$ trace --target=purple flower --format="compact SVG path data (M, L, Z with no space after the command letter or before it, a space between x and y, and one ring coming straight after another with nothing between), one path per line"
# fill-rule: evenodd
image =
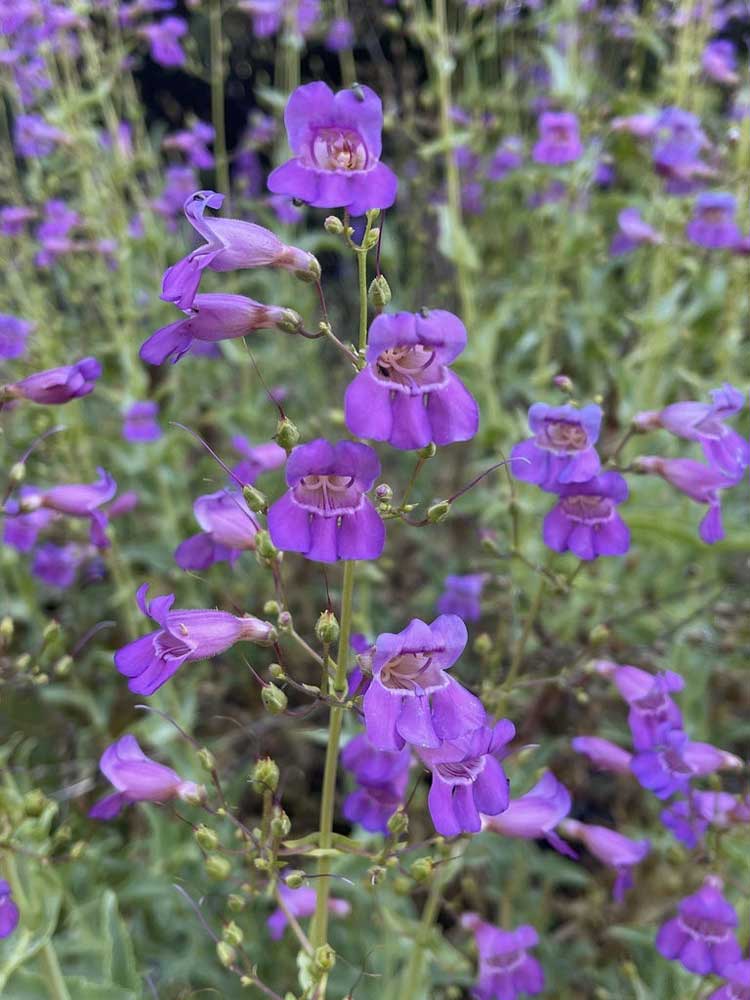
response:
M33 374L15 383L5 386L5 390L11 397L22 398L42 405L59 405L88 394L93 391L96 381L101 375L101 366L96 359L88 356L75 364L56 368Z
M596 476L600 468L600 460L594 446L599 437L602 415L602 409L594 404L578 409L569 404L555 407L542 403L534 403L528 411L528 422L534 436L515 445L510 455L510 469L515 478L535 484L546 490L555 490L558 484L584 483Z
M18 317L6 314L0 314L0 359L14 359L22 356L26 350L26 339L34 328L34 324Z
M663 109L657 120L654 133L653 162L657 172L668 180L668 189L675 193L686 193L691 190L693 178L705 172L705 165L700 160L701 151L709 144L701 128L699 119L693 114L676 107Z
M604 555L623 555L628 551L630 543L629 529L617 512L616 507L627 499L628 489L625 480L618 472L606 472L583 483L560 484L554 490L559 496L558 504L545 516L543 527L543 538L548 547L558 552L570 551L583 560L592 560Z
M461 575L447 575L444 581L444 590L438 599L437 610L442 614L450 614L457 615L465 621L478 621L481 615L481 596L483 588L487 580L487 574L483 573Z
M40 532L44 530L55 517L54 512L38 506L40 490L28 484L19 490L20 501L11 499L5 505L3 509L4 515L3 542L21 552L28 552L32 550Z
M380 750L400 750L406 742L418 747L438 748L444 740L455 740L485 725L486 714L480 701L446 673L459 658L467 642L466 625L456 615L441 615L431 625L414 618L401 633L382 633L376 639L371 661L372 681L364 697L363 707L368 738Z
M179 41L189 32L187 22L182 18L169 16L157 23L142 26L138 29L138 33L149 42L151 58L160 65L167 68L183 66L186 61L186 55Z
M628 723L630 727L634 746L638 750L654 747L663 732L670 729L681 729L683 724L682 713L669 694L683 690L684 679L670 670L654 675L635 666L615 664L609 661L597 661L597 671L613 680L623 698L629 706Z
M138 606L142 613L156 621L160 628L126 645L115 653L114 662L119 672L129 678L128 689L141 695L152 695L185 663L211 658L225 651L239 641L249 641L263 645L274 641L275 632L271 624L248 615L240 617L219 610L171 610L174 599L174 594L164 595L147 602L148 583L138 589L136 596Z
M742 761L734 755L705 743L690 741L682 730L665 729L657 738L652 747L639 750L633 756L630 767L640 784L649 790L659 799L665 799L677 793L685 794L693 777L712 773L720 769L742 767Z
M618 224L619 230L612 240L609 251L611 256L620 256L631 252L641 245L646 244L658 245L663 242L663 237L643 220L638 209L633 207L627 207L618 214Z
M614 901L621 902L627 890L632 887L632 868L644 859L650 850L650 842L646 840L635 841L615 831L601 826L586 824L566 819L561 823L560 830L564 835L583 842L590 852L603 863L616 869L617 875L613 890Z
M302 320L294 310L259 303L245 296L229 293L206 293L196 295L191 306L192 312L186 317L156 331L142 344L139 355L142 360L155 365L162 364L169 359L175 364L190 350L195 341L214 343L220 340L242 338L257 330L277 328L289 332L300 328Z
M536 163L557 166L575 161L582 155L583 149L580 139L578 118L573 114L566 112L556 112L546 111L541 114L538 124L539 132L539 139L532 151L532 158Z
M651 138L654 134L657 128L658 116L646 113L641 113L628 116L622 116L614 118L611 123L612 130L616 132L625 132L638 138L643 139Z
M166 168L164 176L165 180L161 195L157 198L151 200L150 204L154 211L165 219L169 230L176 231L176 225L175 220L182 215L186 201L192 197L198 185L196 170L190 166L178 166L174 165Z
M383 116L380 98L367 86L341 91L336 96L324 82L315 82L297 88L288 100L284 118L293 158L273 171L268 178L268 187L272 193L291 196L318 208L346 208L352 216L362 215L369 209L386 209L395 202L398 181L395 174L380 161Z
M0 880L0 939L6 938L12 934L18 925L20 918L20 913L18 907L13 899L11 887L6 880Z
M59 144L69 141L68 135L57 128L48 124L43 118L37 115L22 114L17 117L14 126L14 147L19 156L32 158L49 156Z
M22 551L27 551L34 545L38 532L48 524L55 512L75 517L89 518L91 525L91 540L98 548L106 548L109 544L106 534L107 514L100 508L114 497L118 486L113 478L99 467L99 480L89 484L66 484L42 490L26 486L21 492L21 503L10 501L5 508L6 516L5 541Z
M177 150L186 156L190 165L197 169L211 169L214 165L214 158L207 146L215 140L215 131L212 125L197 120L190 129L177 132L165 138L162 143L163 148L167 150Z
M735 85L740 80L737 72L737 56L734 44L730 40L718 39L708 43L703 52L701 62L703 70L707 76L716 82L730 86Z
M301 886L293 889L281 882L278 886L278 891L284 902L286 909L297 919L303 919L311 916L315 913L317 893L315 889L307 886ZM287 914L279 906L266 921L270 936L274 940L281 940L288 923ZM328 902L328 911L337 916L345 916L349 913L351 908L348 901L336 898L330 898Z
M180 567L186 570L201 571L220 561L229 561L232 565L244 550L254 549L255 539L259 526L241 494L221 490L214 493L198 497L193 505L194 516L203 530L182 542L174 552L175 560Z
M718 877L708 876L698 892L683 899L678 906L678 915L661 926L656 938L656 948L665 958L678 961L689 971L699 975L724 975L730 967L742 958L741 949L735 935L738 919L735 909L722 894L723 883Z
M675 801L661 813L660 818L663 824L670 830L677 840L684 844L688 849L695 849L702 840L704 834L710 825L725 829L733 823L742 805L735 796L721 791L691 791L688 798Z
M494 181L498 181L517 169L523 164L523 143L519 136L511 136L503 140L497 148L491 160L487 170L487 178Z
M723 192L704 192L697 197L694 208L694 215L687 225L686 234L690 241L708 249L722 249L733 248L743 236L736 222L736 200L733 195Z
M278 31L283 21L284 11L284 0L239 0L238 8L250 15L253 20L253 32L256 37L261 38L270 37Z
M732 475L728 475L719 468L686 458L667 459L657 456L640 456L633 461L634 471L659 475L673 486L696 502L708 505L708 511L700 523L699 530L700 537L706 544L712 544L724 538L724 532L721 514L721 491L736 486L744 474L744 469Z
M367 365L347 388L345 399L346 424L353 435L389 442L394 447L405 450L421 448L432 442L439 445L468 440L476 434L479 417L477 404L460 379L450 370L449 365L465 348L467 336L466 329L457 317L443 309L423 313L401 313L378 316L371 325L366 357Z
M403 802L411 759L411 753L407 746L396 752L379 750L370 743L365 733L361 733L350 741L342 751L341 760L343 767L352 773L358 785L357 789L346 797L342 810L344 817L353 823L358 823L368 832L388 834L388 820Z
M109 820L115 818L124 806L135 802L146 801L163 803L177 797L182 798L197 796L199 787L193 782L184 780L172 769L154 761L144 754L134 736L129 734L122 737L105 750L100 760L100 770L117 791L94 804L89 813L90 819Z
M750 961L744 960L726 967L723 975L727 982L709 995L705 1000L750 1000Z
M149 442L157 440L163 435L156 418L159 411L159 405L154 401L143 401L132 404L125 414L122 430L122 437L129 442Z
M479 954L478 978L471 995L477 1000L512 1000L525 995L538 995L544 988L544 974L540 963L528 954L528 950L538 943L537 931L531 925L523 925L512 931L505 931L481 920L476 914L466 913L461 920L462 926L474 932Z
M443 836L456 836L462 833L478 833L482 827L481 815L496 816L509 807L509 783L497 756L503 756L505 747L515 736L515 727L509 720L503 719L491 726L483 726L455 739L447 740L435 749L423 745L418 748L419 757L431 769L432 781L428 799L429 811L437 832Z
M484 820L484 828L504 836L523 839L545 839L556 851L574 858L578 857L553 830L568 814L571 807L571 797L569 791L549 770L541 778L534 787L524 795L510 801L508 808L502 814Z
M332 22L325 40L325 45L328 50L332 52L339 52L345 50L352 49L354 44L354 30L351 21L347 18L337 18Z
M380 463L373 449L363 444L347 441L332 444L322 438L293 449L286 466L286 481L290 489L268 510L268 529L273 543L278 549L302 553L306 558L322 562L333 562L339 560L377 559L382 552L385 541L385 525L366 495L380 472Z
M31 568L32 574L42 581L50 586L65 589L73 585L75 581L78 569L85 556L84 552L79 545L72 543L61 546L51 543L47 543L38 547L35 552Z
M233 448L243 459L232 468L233 475L244 485L253 485L262 473L281 467L285 464L287 457L285 450L274 441L265 442L254 446L243 435L234 435L231 442Z
M726 425L725 421L743 409L745 401L745 395L727 382L720 388L711 391L711 403L688 401L672 404L660 411L647 411L635 415L633 423L640 432L662 427L679 438L699 442L709 463L730 477L741 473L750 463L750 447L746 440Z
M34 219L37 213L35 209L24 206L19 206L7 205L0 209L0 233L5 236L12 237L20 235L24 232L26 223Z
M615 773L631 773L630 766L632 755L621 747L603 738L592 736L580 736L573 739L571 743L573 750L588 757L597 769Z

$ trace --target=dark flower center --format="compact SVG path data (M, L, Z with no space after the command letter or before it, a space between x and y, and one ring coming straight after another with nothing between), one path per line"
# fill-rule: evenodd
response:
M340 171L362 170L366 168L368 159L367 149L358 133L353 130L332 127L320 129L313 139L310 152L314 164L318 167L325 170Z
M472 784L484 769L486 761L485 755L454 762L445 762L436 764L436 770L443 780L452 785L465 785Z
M716 943L726 940L730 935L730 930L725 924L709 918L681 913L678 917L678 922L681 928L692 937L699 938L711 943Z
M731 217L729 212L726 208L714 207L703 207L698 213L702 222L712 225L722 225L729 221Z
M427 346L419 345L398 345L387 349L380 354L374 367L378 378L411 390L424 390L440 385L444 380L443 367L435 362L435 351Z
M298 503L307 510L327 516L334 516L345 513L353 513L362 503L362 491L356 483L355 477L336 474L308 474L302 478L294 488L294 496Z
M632 702L632 707L642 714L647 715L663 715L668 711L669 705L669 698L658 684L654 684L647 693Z
M524 950L516 950L501 954L496 954L486 960L486 965L495 970L508 973L519 967L523 962L526 956Z
M385 687L392 690L415 693L422 692L428 692L445 686L446 680L442 670L432 662L433 652L407 652L394 657L386 662L382 668L379 677L380 683Z
M194 645L190 644L171 632L172 631L162 630L153 638L155 654L161 658L166 660L175 659L186 656L193 650ZM189 634L187 627L184 624L176 625L176 630L180 632L186 641Z
M552 450L565 452L586 450L589 446L588 437L584 428L577 422L562 420L546 420L538 436L538 442L542 447Z
M658 758L665 769L671 773L678 776L690 776L693 772L685 760L680 750L673 747L669 747L657 753Z
M594 524L606 522L612 517L614 506L611 498L600 495L575 494L561 498L561 506L566 516L574 521L589 524Z

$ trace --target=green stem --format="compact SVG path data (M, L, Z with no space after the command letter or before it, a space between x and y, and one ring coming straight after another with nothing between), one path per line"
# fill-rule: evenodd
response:
M423 984L425 960L425 949L426 939L437 917L442 897L442 890L446 878L445 865L434 876L423 912L419 927L404 978L404 987L399 996L411 1000L420 1000L423 995L419 992Z
M210 24L210 63L212 123L215 131L214 150L216 169L216 180L219 191L225 195L228 204L230 195L229 173L226 140L224 74L222 23L222 0L211 0L209 20Z
M359 324L359 337L358 346L360 351L365 351L367 344L367 326L368 312L367 289L367 250L363 249L357 249L358 278L360 303Z
M547 579L541 577L525 622L522 633L515 647L508 674L503 686L507 691L511 691L519 673L526 645L541 607L543 597Z
M332 846L332 835L339 747L344 711L343 706L338 705L331 708L322 793L319 830L319 848L329 851ZM344 567L339 642L333 693L340 699L346 691L347 667L351 632L355 568L355 561L346 561ZM312 945L315 949L327 942L328 903L330 890L331 860L329 856L324 856L319 859L318 869L316 909L310 936ZM318 1000L325 1000L325 982L322 982Z

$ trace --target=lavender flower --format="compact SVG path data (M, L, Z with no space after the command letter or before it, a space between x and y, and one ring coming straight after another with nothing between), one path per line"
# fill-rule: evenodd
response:
M289 457L286 468L287 493L274 503L268 511L268 528L273 544L281 550L299 552L309 559L321 562L379 558L385 542L385 527L379 515L366 495L380 471L380 463L374 450L363 444L345 441L332 444L322 438L294 448Z
M597 661L597 671L613 680L620 693L629 706L628 722L636 749L648 749L654 746L662 733L666 730L682 728L682 713L670 695L683 689L685 680L675 672L667 671L654 675L635 666L614 664L610 661Z
M523 165L523 143L519 136L512 136L504 139L497 148L491 160L487 170L487 179L495 181L499 181Z
M618 224L619 230L612 240L609 251L611 256L620 256L631 252L641 245L646 244L657 245L663 243L663 237L643 220L638 209L633 207L629 207L622 210L618 216Z
M180 41L188 32L188 24L183 18L169 16L159 22L139 27L138 32L149 44L151 58L160 65L166 68L182 67L186 61L186 55Z
M478 621L481 615L481 594L488 577L485 573L461 575L449 575L444 578L444 590L438 599L437 610L442 614L450 614L457 615L465 621Z
M36 230L35 235L41 247L35 258L36 264L41 267L49 267L55 264L58 258L71 251L75 245L68 235L72 229L80 224L80 215L74 210L70 209L64 201L57 199L50 199L45 205L43 218Z
M182 569L200 571L219 561L227 561L232 565L244 551L253 549L259 525L241 495L223 490L197 498L193 505L194 516L203 530L182 542L175 551L175 560Z
M36 549L32 563L31 570L32 574L43 582L50 586L65 589L69 588L75 581L78 569L85 557L85 551L78 545L71 543L61 546L51 543L46 543Z
M337 52L352 49L354 45L354 30L351 21L347 18L336 18L331 24L325 40L325 45L328 50L332 52Z
M723 192L704 192L697 197L694 208L694 215L687 225L685 233L691 242L708 249L724 249L733 248L743 236L736 222L737 203L733 195Z
M735 820L746 821L742 805L734 795L719 791L701 791L691 790L688 798L675 801L660 814L661 821L672 833L675 837L689 849L695 849L701 841L707 829L712 825L722 829L728 828Z
M197 175L194 167L173 165L166 168L164 175L164 185L161 195L150 202L151 208L166 221L169 232L175 232L177 228L176 222L182 214L186 201L192 197L198 185Z
M372 681L365 695L363 705L367 735L374 746L383 750L400 750L406 742L419 747L437 749L444 740L455 740L485 725L486 715L481 702L446 673L460 657L468 638L465 623L455 615L441 615L431 625L414 618L401 633L383 633L377 637L371 659Z
M199 787L193 782L184 780L173 770L152 760L144 754L134 736L129 734L122 737L105 750L100 760L100 770L117 791L107 796L95 804L89 812L90 819L109 820L115 818L124 806L135 802L146 801L163 803L175 798L191 798L199 795Z
M18 155L29 158L45 157L53 153L58 145L69 141L69 136L56 127L48 124L43 118L37 115L23 114L17 117L14 126L14 146Z
M142 613L154 619L160 628L126 645L115 653L114 662L119 672L129 678L128 688L133 692L144 695L153 694L186 662L208 659L224 652L239 641L249 641L263 645L272 642L276 636L273 626L250 615L239 617L223 611L205 610L170 610L175 599L173 594L161 596L147 602L148 583L137 590L136 600Z
M665 799L676 793L686 794L692 777L710 774L721 769L742 767L742 761L735 755L706 743L691 741L682 730L666 729L655 739L653 746L635 752L630 764L631 770L642 786L650 790L658 799Z
M661 926L656 939L656 949L667 959L679 961L688 971L701 975L724 975L732 965L742 958L741 948L735 936L738 920L735 909L722 894L723 882L715 876L708 876L697 892L683 899L678 906L678 915Z
M544 988L544 974L540 963L528 954L528 950L538 944L538 934L531 925L523 925L512 931L505 931L481 920L476 914L468 913L461 918L462 926L474 932L479 955L478 978L471 995L477 1000L512 1000L525 995L538 995Z
M650 850L650 842L646 840L635 841L615 831L601 826L586 824L573 820L565 819L559 827L564 835L583 842L590 852L604 864L615 868L617 875L613 890L613 896L616 902L621 902L627 890L633 886L632 873L633 867L645 858Z
M538 124L539 130L539 139L532 151L532 158L536 163L557 166L575 161L582 155L583 149L580 139L578 118L573 114L566 112L554 112L546 111L541 114Z
M592 736L578 736L571 741L571 746L575 751L588 757L597 769L615 773L631 773L630 766L632 755L621 747L603 738Z
M46 405L60 405L93 392L96 381L101 375L101 366L96 359L88 356L75 364L56 368L33 374L17 382L4 386L4 391L9 398L23 398L36 403Z
M386 209L395 202L398 181L395 174L380 161L383 114L380 98L368 87L362 86L334 94L324 82L315 82L297 88L288 101L284 118L293 158L273 171L267 180L271 193L287 195L321 208L346 208L352 216L362 215L369 209Z
M44 530L55 517L54 512L38 506L38 496L40 491L29 484L19 490L20 500L8 500L3 509L4 515L3 543L12 547L21 552L28 552L32 550L40 532Z
M750 995L750 961L744 960L727 967L723 975L727 982L709 995L705 1000L747 1000Z
M18 317L6 314L0 314L0 359L5 360L21 357L26 352L26 339L34 328L34 324Z
M222 340L242 338L257 330L274 328L293 333L303 327L301 317L293 310L271 305L264 305L242 295L227 293L203 293L195 296L191 306L192 312L186 317L156 331L142 345L139 354L141 359L151 364L158 365L170 359L174 365L191 349L195 341L214 343Z
M388 830L388 820L403 802L406 789L411 758L411 753L407 746L396 752L379 750L371 744L364 732L350 740L342 752L341 759L342 766L353 774L358 786L344 801L342 811L346 819L353 823L358 823L369 832L386 834Z
M234 435L231 441L233 449L242 456L242 460L232 468L233 476L244 485L253 485L262 473L281 467L286 463L287 455L283 448L274 441L265 442L254 446L244 437L240 435Z
M465 348L467 336L465 328L457 317L443 309L416 314L403 312L392 315L382 314L375 319L370 328L365 367L348 387L345 397L345 416L348 428L355 435L388 442L394 447L405 450L421 448L432 442L442 445L471 439L477 431L479 416L477 404L460 379L447 367Z
M293 889L281 882L278 887L279 894L283 900L286 908L296 919L303 919L312 916L315 912L317 894L315 889L305 886L301 886ZM272 940L281 940L288 923L288 917L280 906L271 915L266 922ZM343 917L349 914L351 908L348 901L333 897L328 900L328 910L335 915Z
M699 120L695 115L674 106L663 110L656 121L654 137L653 162L658 173L667 179L667 189L673 193L686 193L691 190L693 178L705 172L705 166L700 160L701 151L709 144L700 126Z
M149 442L157 440L163 435L156 418L159 411L159 405L154 401L143 401L132 404L125 414L122 430L122 437L129 442Z
M738 83L739 78L737 71L737 56L734 44L730 41L725 39L717 39L709 42L703 51L701 62L704 73L711 79L721 84L732 86Z
M726 420L742 410L745 403L745 395L727 382L719 388L711 391L711 403L688 401L672 404L659 411L646 411L635 415L633 422L637 430L646 431L657 428L663 428L680 438L699 442L709 463L730 477L740 474L750 463L750 444L726 424Z
M161 298L173 302L181 309L192 309L203 270L207 268L220 272L259 267L276 267L287 270L306 280L318 280L321 268L313 255L297 248L285 245L275 234L261 226L235 219L204 218L205 208L220 209L225 196L209 190L195 192L185 201L184 210L187 219L206 242L165 272Z
M508 720L502 719L493 726L482 726L455 739L447 740L435 749L423 745L418 748L419 757L431 770L432 782L428 798L429 811L437 832L444 836L480 832L482 825L481 814L495 816L507 809L509 802L509 782L497 757L503 757L505 746L515 737L515 726Z
M604 473L585 482L556 485L554 492L559 495L558 503L545 517L543 525L543 538L548 547L559 552L571 551L582 560L592 560L604 555L623 555L628 551L630 543L629 529L617 512L616 507L627 499L628 487L623 477L614 471Z
M55 513L90 519L91 525L91 540L98 548L106 548L109 544L106 534L107 514L100 508L114 497L118 486L113 478L99 467L99 480L89 484L66 484L42 490L27 486L21 492L21 502L9 501L5 507L6 518L5 541L22 551L27 551L34 545L37 535L52 519Z
M8 938L15 931L20 919L20 913L18 907L13 899L11 887L6 880L0 880L0 939Z
M574 858L578 857L554 831L559 824L569 813L571 806L571 797L569 791L549 770L540 779L535 786L522 796L516 799L511 799L507 809L499 815L484 820L483 828L504 836L523 839L544 839L558 852Z
M599 437L602 415L601 408L593 403L579 410L571 405L553 407L543 403L534 403L528 411L528 422L534 436L515 445L510 455L510 469L515 478L538 485L544 490L554 490L558 484L584 483L596 476L600 468L600 460L594 446Z
M3 236L14 237L23 234L27 223L35 218L37 213L35 209L24 206L19 206L7 205L0 209L0 232Z
M211 169L214 165L214 158L207 146L215 140L215 131L212 125L197 120L190 129L179 131L165 138L162 143L163 149L179 151L186 156L189 164L196 169Z

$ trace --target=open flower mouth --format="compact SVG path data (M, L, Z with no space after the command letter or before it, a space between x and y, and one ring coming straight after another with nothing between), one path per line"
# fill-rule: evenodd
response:
M367 149L358 133L354 130L335 128L323 128L315 134L310 147L310 155L313 165L320 169L334 171L359 171L367 168L368 158Z
M481 757L470 758L462 761L437 763L435 768L440 777L447 783L453 785L471 785L483 771L486 763L486 757Z
M562 420L546 420L538 436L537 441L540 446L549 450L564 452L582 451L589 447L589 441L586 432L580 423Z
M189 633L186 627L178 625L176 628L184 630L185 640L181 639L176 635L170 631L165 630L158 633L154 638L154 650L157 656L165 660L178 659L189 655L193 650L196 647L186 641Z
M561 506L566 516L574 521L591 525L605 522L611 519L614 511L614 506L611 498L595 495L575 494L561 498Z
M508 973L518 968L523 962L526 954L521 950L515 950L502 954L497 954L487 959L483 964L495 971Z
M674 749L668 749L658 753L658 758L666 770L679 777L688 777L694 774L692 770L678 751Z
M699 938L707 942L714 944L724 941L730 937L730 931L727 926L714 920L702 917L680 914L677 919L680 927L693 938Z
M421 345L403 345L389 348L380 354L374 366L374 373L378 381L385 382L392 388L400 388L418 393L441 387L446 381L445 367L436 362L436 351Z
M332 474L310 474L303 477L294 488L294 499L305 509L324 516L337 516L342 514L355 512L363 503L363 493L356 483L354 476L348 476Z
M427 693L444 687L447 681L441 668L434 664L431 653L404 653L387 661L380 671L379 680L383 686L391 690L410 694Z

